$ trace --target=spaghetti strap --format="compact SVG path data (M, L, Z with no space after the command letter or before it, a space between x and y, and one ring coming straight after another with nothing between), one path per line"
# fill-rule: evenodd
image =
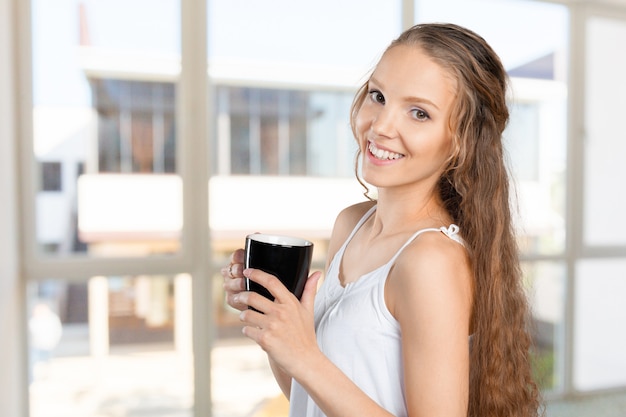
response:
M409 238L398 250L393 256L385 265L389 267L394 264L397 258L408 245L421 234L425 232L441 232L451 239L464 246L464 243L459 234L459 227L455 224L450 224L448 227L442 226L438 228L427 228L419 230L412 234ZM376 209L378 205L373 205L360 219L340 248L335 254L331 262L331 266L340 261L345 251L348 244L352 239L356 233L372 214Z
M357 223L348 237L345 241L344 244L345 246L350 241L356 233L372 214L376 209L378 205L373 205L361 218L358 223Z
M406 247L412 242L421 234L425 232L440 232L444 234L449 238L455 241L464 246L463 240L459 235L459 228L456 224L452 224L447 227L443 226L436 228L429 228L421 229L415 232L400 248L392 258L389 262L390 265L394 263L397 258Z

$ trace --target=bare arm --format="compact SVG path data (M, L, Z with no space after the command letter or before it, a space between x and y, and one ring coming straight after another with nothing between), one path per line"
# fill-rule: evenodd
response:
M402 253L390 275L386 287L386 300L390 310L399 322L402 333L402 344L407 404L410 417L428 416L459 417L467 415L469 384L469 328L472 299L472 281L464 247L442 235L428 233L421 236Z
M271 357L268 357L269 364L275 379L281 390L287 399L291 398L290 397L292 377L285 373Z

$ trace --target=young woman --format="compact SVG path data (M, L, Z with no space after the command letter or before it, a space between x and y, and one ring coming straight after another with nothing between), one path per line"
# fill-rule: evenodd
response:
M501 136L509 117L506 102L507 75L498 57L482 38L467 29L451 24L423 24L407 30L388 47L366 83L359 90L352 106L351 123L359 148L360 183L377 187L377 199L346 208L337 217L330 243L326 277L316 294L319 272L310 276L300 303L276 278L257 270L243 270L243 251L234 252L231 265L222 270L228 303L242 311L243 332L266 351L278 383L289 399L291 417L417 416L440 417L526 417L539 415L539 394L530 372L529 358L528 307L523 289L509 206L509 180L504 162ZM243 276L264 285L276 297L274 302L243 290Z

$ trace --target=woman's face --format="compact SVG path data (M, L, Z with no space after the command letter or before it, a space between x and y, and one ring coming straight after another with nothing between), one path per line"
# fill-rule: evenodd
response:
M432 190L443 170L451 153L453 136L448 123L455 96L456 83L444 69L417 47L398 45L386 51L368 82L368 93L357 113L355 126L362 157L362 176L366 182L380 188L406 187Z

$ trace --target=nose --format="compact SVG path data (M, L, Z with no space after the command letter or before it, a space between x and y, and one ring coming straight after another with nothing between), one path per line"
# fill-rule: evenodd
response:
M371 126L372 132L378 136L392 138L395 134L395 122L392 111L389 106L381 106L378 111L373 118Z

